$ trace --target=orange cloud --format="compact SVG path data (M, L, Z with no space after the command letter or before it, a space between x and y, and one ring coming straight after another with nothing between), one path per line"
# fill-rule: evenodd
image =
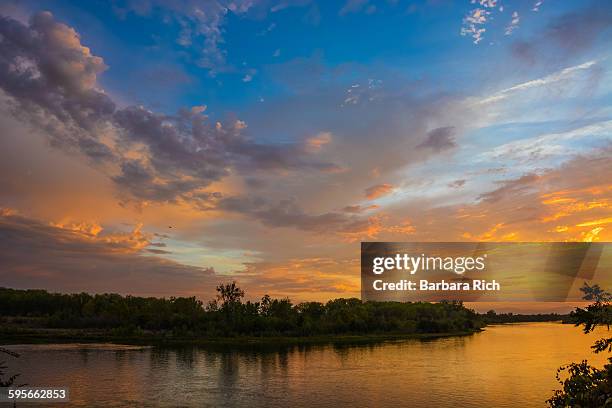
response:
M371 200L390 194L394 190L394 186L385 182L384 184L380 184L374 185L365 189L364 193L366 197Z
M284 297L289 296L293 302L306 301L325 301L331 298L344 297L360 297L360 276L359 272L360 260L356 258L342 259L319 257L311 258L292 258L285 261L273 262L258 262L245 264L245 270L238 272L236 276L239 283L247 289L247 297L256 298L266 294L276 297Z
M608 218L599 219L578 224L577 225L578 227L582 227L600 225L605 224L612 223L612 217L608 217Z
M49 225L59 230L77 235L84 239L97 242L101 244L107 244L109 250L130 253L140 252L153 244L154 234L142 232L143 224L141 223L137 224L131 232L122 232L118 231L110 232L104 232L104 228L97 222L71 222L64 221L62 222L50 222Z
M605 229L602 227L598 227L584 233L583 234L583 239L581 239L585 242L591 242L598 241L599 239L599 234Z
M140 224L130 233L114 232L106 234L94 223L74 223L62 227L3 210L0 213L0 245L3 249L1 259L0 280L7 287L43 287L51 291L72 292L86 291L95 293L114 292L153 296L164 296L171 294L208 296L220 280L213 269L184 265L165 258L150 255L158 249L150 250L149 246L160 247L164 244L151 242L151 236L141 231Z
M353 214L356 214L361 213L367 211L378 209L380 207L377 205L362 206L360 205L350 205L343 208L342 211Z
M322 147L328 144L332 141L332 136L331 132L321 132L307 139L305 143L308 150L312 152L316 152L322 149Z
M368 218L367 223L356 229L351 231L344 231L339 234L348 242L354 242L367 239L384 239L380 236L385 236L387 240L392 240L395 238L401 239L401 236L415 233L416 229L408 219L396 225L392 224L386 222L388 217L384 215L376 215Z
M494 241L503 242L514 241L518 240L519 236L518 232L512 231L502 233L506 226L502 223L498 223L493 226L484 232L480 234L472 234L468 232L464 232L461 237L468 240L479 241Z
M50 222L50 225L59 228L86 235L86 236L97 237L98 235L103 229L97 222L86 222L72 223L68 224L63 222Z

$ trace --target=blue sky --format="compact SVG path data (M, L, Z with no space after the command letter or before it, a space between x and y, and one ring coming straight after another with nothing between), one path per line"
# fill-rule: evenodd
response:
M56 1L52 9L57 18L77 28L83 42L102 55L109 68L100 80L103 86L131 103L140 103L172 112L181 107L206 103L218 116L231 111L241 115L258 101L292 96L292 90L275 68L299 59L306 59L304 77L310 69L340 70L330 80L333 85L344 86L370 78L403 82L423 80L438 84L440 92L470 93L475 89L500 87L547 72L544 66L524 72L511 61L507 69L514 68L513 75L506 75L500 62L509 60L513 42L538 34L545 22L565 13L585 8L585 2L571 1L544 3L537 12L532 10L534 2L507 2L500 13L501 2L495 7L483 41L475 47L470 38L459 35L464 17L479 5L468 2L372 2L353 12L342 13L342 2L306 3L273 11L274 7L241 13L226 12L222 17L220 40L216 46L221 53L226 54L224 66L203 67L198 64L204 49L205 35L191 34L188 44L180 42L184 25L196 32L199 23L191 21L189 16L167 9L161 1L112 2L96 1L80 3ZM510 37L503 34L514 10L520 13L520 26ZM21 7L26 10L45 9L45 3L24 2ZM249 75L253 78L248 82L242 81Z

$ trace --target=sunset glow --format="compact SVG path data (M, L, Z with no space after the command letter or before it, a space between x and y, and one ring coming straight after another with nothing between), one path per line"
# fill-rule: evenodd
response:
M215 285L235 278L253 299L268 294L300 301L359 296L359 241L612 241L612 61L610 51L612 9L603 2L529 2L500 9L463 2L387 2L376 7L366 2L236 1L220 9L193 1L85 2L78 7L63 1L49 3L33 1L3 3L0 13L0 286L60 291L213 298ZM571 31L554 28L570 21Z

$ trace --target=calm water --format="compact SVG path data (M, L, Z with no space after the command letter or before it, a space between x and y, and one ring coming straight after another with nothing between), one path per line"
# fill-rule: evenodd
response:
M600 366L605 362L605 356L591 354L589 347L597 336L587 336L572 326L553 323L530 323L489 327L485 332L466 337L440 339L426 342L412 340L364 346L335 346L296 347L273 351L215 351L198 348L180 349L164 349L106 345L22 345L9 347L23 354L20 359L11 362L11 367L23 373L21 379L32 386L69 386L71 390L71 406L124 406L337 407L345 405L383 407L542 407L556 385L555 370L560 365L586 358Z

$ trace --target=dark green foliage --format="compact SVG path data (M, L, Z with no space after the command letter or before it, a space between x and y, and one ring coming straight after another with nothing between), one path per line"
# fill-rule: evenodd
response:
M561 321L567 319L567 315L562 315L554 313L546 314L523 314L503 313L497 313L493 310L491 310L481 316L486 324L499 324L510 323L533 322L540 322Z
M308 302L295 305L288 299L273 299L266 295L259 302L243 301L244 292L233 282L217 286L218 297L205 305L195 298L146 298L113 294L91 295L85 293L77 294L54 294L41 290L20 290L0 288L0 317L8 321L14 321L17 317L25 321L34 320L39 327L65 328L102 329L110 330L117 335L143 335L149 333L188 337L264 336L305 336L335 334L417 333L439 333L466 332L479 329L482 325L481 320L475 312L466 308L459 302L421 303L375 302L363 302L358 299L335 299L326 303Z
M608 358L610 362L601 369L590 366L586 360L579 363L572 363L557 370L557 379L563 387L562 390L557 390L551 399L547 401L550 407L612 407L612 358ZM612 322L612 295L602 289L597 285L589 286L586 282L581 290L584 294L584 299L595 302L583 309L579 307L569 316L576 326L582 326L585 334L593 331L597 326L605 326L609 329ZM596 353L603 352L610 352L612 348L612 338L604 338L595 342L592 347ZM564 372L566 377L561 378Z
M14 374L10 375L6 372L8 368L5 361L0 361L0 387L9 387L13 386L15 381L20 374ZM0 348L0 354L4 354L16 358L20 355L16 353L1 347Z

